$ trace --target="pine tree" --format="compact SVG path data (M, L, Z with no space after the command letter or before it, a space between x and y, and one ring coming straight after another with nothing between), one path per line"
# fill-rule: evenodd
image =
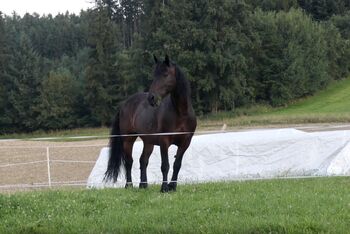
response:
M105 125L111 121L115 109L119 101L125 98L119 89L119 81L118 72L115 65L116 61L117 48L116 33L116 27L109 16L107 10L103 5L99 3L98 7L91 12L91 16L89 23L90 32L89 33L89 44L91 49L89 61L87 66L85 83L86 91L85 100L89 107L93 118L96 124Z
M6 75L7 69L9 64L8 63L8 54L6 46L7 45L6 40L5 24L4 19L1 12L0 13L0 133L4 131L8 127L6 126L10 121L7 115L7 104L8 106L7 97L8 92L7 85L8 81Z
M119 11L122 15L122 21L124 48L127 48L132 47L135 41L135 36L139 35L141 30L140 23L141 25L141 18L143 5L143 1L141 0L121 0L120 3L120 11ZM122 22L117 22L120 23Z
M22 131L33 131L38 127L37 118L39 114L39 110L37 108L39 101L39 89L41 81L39 63L39 55L35 52L27 35L21 32L18 39L19 40L11 50L12 57L11 58L12 67L9 71L9 74L11 85L8 98L9 102L9 115L11 118L11 124L13 127Z

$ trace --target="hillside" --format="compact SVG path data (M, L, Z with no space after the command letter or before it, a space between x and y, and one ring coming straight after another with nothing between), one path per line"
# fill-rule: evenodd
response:
M285 114L291 114L295 115L300 114L308 114L327 113L336 114L334 113L342 114L340 113L349 114L350 112L350 79L344 79L346 80L339 81L332 84L325 90L322 91L313 96L297 102L289 106L290 107L280 109L272 112L272 113Z
M339 81L337 81L329 85L326 89L319 92L312 96L298 100L285 107L273 108L265 105L259 106L255 106L248 108L239 108L232 112L223 112L213 115L203 117L199 122L200 128L204 128L217 129L226 123L229 128L237 128L249 126L285 125L319 123L345 123L350 122L350 78Z

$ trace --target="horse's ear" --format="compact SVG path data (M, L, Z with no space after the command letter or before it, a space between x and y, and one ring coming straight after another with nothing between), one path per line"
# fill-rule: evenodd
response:
M169 57L166 53L164 63L168 66L170 66L170 62Z
M158 60L155 54L153 54L153 57L156 64L158 63Z

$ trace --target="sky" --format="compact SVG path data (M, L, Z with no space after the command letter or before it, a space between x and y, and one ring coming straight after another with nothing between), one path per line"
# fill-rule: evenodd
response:
M0 0L0 11L7 15L11 15L13 11L22 16L26 13L30 13L31 14L35 12L41 15L46 14L46 15L50 13L55 16L59 13L64 13L68 10L70 13L74 13L78 14L81 9L85 9L90 8L94 6L93 0Z

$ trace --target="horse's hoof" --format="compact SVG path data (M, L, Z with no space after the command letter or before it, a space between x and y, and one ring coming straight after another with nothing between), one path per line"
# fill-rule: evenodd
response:
M133 184L131 182L127 182L125 186L126 189L131 188L133 188Z
M161 192L164 193L168 192L169 190L168 184L167 183L163 183L161 187Z
M139 188L144 189L148 188L148 183L144 182L139 184Z
M177 183L176 182L172 182L168 184L168 187L169 191L174 191L175 192L176 191Z

